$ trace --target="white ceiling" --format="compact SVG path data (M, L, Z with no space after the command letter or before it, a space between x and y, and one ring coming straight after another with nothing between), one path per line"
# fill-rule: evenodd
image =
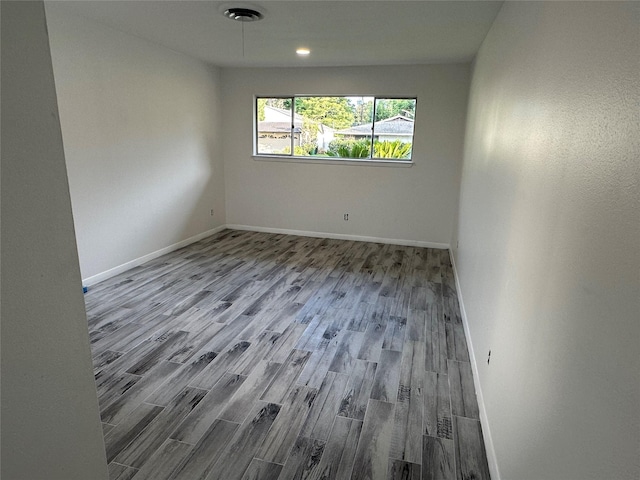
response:
M236 2L210 0L206 1L179 0L83 1L48 1L48 8L59 8L96 21L116 29L148 40L218 66L329 66L414 64L470 61L478 50L501 6L503 1L341 1L319 0ZM242 23L225 18L221 13L230 6L254 7L265 15L263 20L244 24L244 57L242 50ZM305 58L298 57L294 50L301 46L311 48L311 55Z

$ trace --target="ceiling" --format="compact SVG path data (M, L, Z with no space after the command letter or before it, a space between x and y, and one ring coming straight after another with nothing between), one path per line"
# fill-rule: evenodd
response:
M47 1L47 8L65 10L218 66L258 66L263 67L373 65L416 64L470 61L478 50L501 6L503 1L341 1L319 0L236 2L208 0L200 1L185 0L77 1ZM221 14L227 7L252 7L264 14L262 21L244 23L228 19ZM297 57L295 49L303 46L311 49L311 56ZM244 26L244 56L242 43Z

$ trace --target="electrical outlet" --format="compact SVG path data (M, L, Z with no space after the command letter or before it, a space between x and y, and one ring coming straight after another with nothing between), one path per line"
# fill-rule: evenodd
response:
M214 216L214 209L210 209L210 216Z
M343 216L344 221L348 221L349 219L349 215L348 213L344 213Z
M491 354L491 350L488 351L487 364L491 363L490 362Z

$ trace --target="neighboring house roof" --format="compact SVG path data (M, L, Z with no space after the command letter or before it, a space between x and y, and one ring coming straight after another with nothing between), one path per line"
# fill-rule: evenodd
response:
M258 132L279 133L291 133L291 124L287 121L282 122L274 121L260 121L258 124ZM301 131L301 127L295 124L294 133L298 133Z
M264 110L264 114L265 118L264 122L283 122L287 123L290 122L291 116L291 110L282 109L265 105ZM294 126L302 126L303 120L304 122L304 117L294 112Z
M291 111L265 105L265 120L258 122L258 132L279 133L286 133L290 132L291 126L290 122L291 116ZM309 120L300 114L294 113L294 133L300 133L305 120L311 123L317 124L320 128L320 132L328 132L332 130L331 128L315 120Z
M413 136L413 130L414 120L401 115L397 115L387 119L381 120L375 123L375 134L380 135ZM368 123L337 131L336 134L341 135L352 135L356 136L371 135L373 123Z

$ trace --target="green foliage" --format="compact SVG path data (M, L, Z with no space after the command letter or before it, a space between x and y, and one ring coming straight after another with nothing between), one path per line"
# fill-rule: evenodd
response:
M265 106L269 106L283 110L291 111L291 105L292 103L291 98L270 98L260 97L257 99L258 121L265 121Z
M398 159L403 158L409 158L411 153L412 143L404 143L399 140L393 141L374 142L374 158L394 158Z
M354 107L346 97L295 97L295 110L296 114L304 116L308 119L317 121L329 127L337 129L342 129L350 127L354 121Z
M376 121L383 120L398 115L406 116L410 118L414 118L415 112L415 106L416 102L415 99L377 99L376 104Z
M370 123L372 122L373 106L373 101L371 100L366 101L362 100L356 102L354 116L355 114L354 126Z
M265 105L276 108L284 110L291 110L291 98L271 98L259 97L258 100L258 119L262 122L265 118L264 109Z
M342 146L349 146L349 148L351 144L355 143L355 140L346 138L339 137L332 140L329 144L328 149L328 153L337 153L338 149Z
M364 101L359 101L355 104L351 103L347 97L312 97L302 96L295 98L295 113L303 116L307 119L321 123L335 129L344 129L354 125L359 125L372 122L373 104L372 100ZM375 121L383 120L397 115L401 115L413 118L415 114L415 99L399 99L377 98L376 103L376 110ZM265 105L285 110L291 110L292 98L258 98L258 120L263 121L265 117L264 112Z
M291 108L291 98L270 98L266 99L266 104L272 107L286 110L290 110Z
M329 156L344 158L370 158L370 141L364 140L357 141L353 139L336 139L329 144L329 150L325 153ZM399 140L393 141L374 142L374 153L373 158L394 158L396 159L409 158L411 154L412 143L404 143Z
M259 98L257 99L258 119L260 121L264 121L265 119L265 106L267 102L267 99L263 98Z
M294 156L308 156L316 154L317 147L313 144L304 144L300 146L296 145L294 147ZM291 148L288 146L282 149L280 153L286 154L290 154Z
M305 117L303 123L301 130L301 140L306 144L310 144L314 145L317 144L317 136L320 128L318 123Z
M340 139L330 142L327 154L329 156L344 158L368 158L370 155L370 142L366 141L360 141Z

